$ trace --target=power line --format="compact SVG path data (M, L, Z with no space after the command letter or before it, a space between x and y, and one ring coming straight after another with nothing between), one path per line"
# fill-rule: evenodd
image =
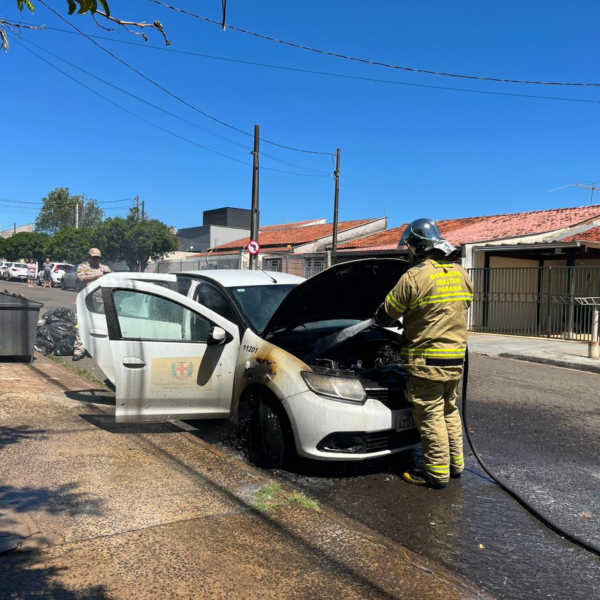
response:
M43 5L80 34L106 53L132 71L159 89L186 106L208 118L222 125L247 136L253 137L252 134L234 126L200 109L171 91L146 75L125 61L97 42L66 19L59 13L45 3L44 0L38 0ZM265 143L296 152L321 155L330 155L332 152L323 152L296 148L268 140L262 139Z
M600 104L600 100L594 100L565 97L490 91L448 86L442 86L413 83L351 75L326 71L315 70L289 66L258 62L213 55L162 47L144 43L144 44L103 36L89 35L89 37L115 43L133 46L138 48L155 50L163 52L179 54L220 61L280 70L345 79L402 86L477 94L557 101L596 104ZM80 35L76 32L59 28L45 27L45 30L58 32L73 35ZM334 155L331 154L333 160Z
M87 90L120 109L129 114L158 129L176 137L193 145L204 149L233 161L246 165L250 164L218 152L182 136L148 120L134 112L127 109L93 89L58 67L23 44L12 35L11 39L21 45L28 51L44 62Z
M37 205L41 206L43 203L39 202L23 201L13 200L2 198L0 198L0 202L5 203L18 204Z
M23 38L21 41L33 46L51 56L110 87L176 119L229 142L240 147L249 152L251 148L220 134L215 133L164 108L153 103L130 92L61 57L50 51L27 39ZM264 155L276 161L313 174L326 177L331 176L327 173L319 170L298 165L291 162L280 159L272 155L264 153ZM201 147L214 153L221 154L214 149L201 144ZM279 172L297 175L302 174L272 169ZM238 160L226 155L221 155L233 160ZM161 129L166 132L173 133L163 128ZM238 161L244 164L249 164L242 161Z
M533 85L591 87L600 87L600 83L572 82L556 82L510 79L453 73L451 72L437 71L399 65L341 54L292 42L233 26L228 23L227 27L235 31L269 41L285 45L299 49L337 58L386 68L430 75L484 81ZM152 2L163 7L212 24L221 25L218 21L165 3L159 0L149 0Z

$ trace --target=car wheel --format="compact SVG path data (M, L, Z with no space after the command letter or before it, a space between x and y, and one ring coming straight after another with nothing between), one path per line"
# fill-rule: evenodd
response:
M78 293L83 290L83 286L81 281L78 277L75 287L75 291Z
M65 290L66 289L65 287L65 283L63 278L62 280L61 278L60 285L61 290Z
M247 430L246 434L249 458L252 463L259 467L272 469L281 468L287 461L289 450L288 438L286 434L287 426L287 419L282 407L277 408L265 399L258 397L251 400L248 407L250 411L247 421Z

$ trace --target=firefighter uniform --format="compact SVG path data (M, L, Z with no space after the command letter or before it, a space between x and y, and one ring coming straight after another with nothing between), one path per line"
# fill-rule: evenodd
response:
M403 318L404 333L401 352L408 375L408 397L413 406L413 417L422 437L424 464L423 471L426 479L435 483L446 484L451 474L459 475L464 468L462 425L456 402L460 377L462 373L467 341L467 311L473 299L473 286L468 274L460 265L444 260L426 258L405 273L384 301L385 312L393 319Z

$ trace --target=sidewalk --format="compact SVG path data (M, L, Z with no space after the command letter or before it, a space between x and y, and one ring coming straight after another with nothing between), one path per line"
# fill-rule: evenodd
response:
M513 336L472 333L468 334L468 343L470 352L496 357L508 358L539 363L591 372L600 373L600 360L588 358L588 342L580 342L557 340L549 340L545 338L529 338Z
M256 505L257 494L273 486L266 475L173 425L124 425L114 424L114 396L43 357L32 365L0 363L0 452L0 579L3 598L36 597L87 600L199 598L224 599L336 598L355 599L458 599L487 597L475 588L392 541L331 510L309 502L307 498L282 484L280 493L288 500L280 508L266 512Z

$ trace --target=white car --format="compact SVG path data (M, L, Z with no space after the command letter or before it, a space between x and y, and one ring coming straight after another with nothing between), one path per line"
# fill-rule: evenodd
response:
M20 280L27 281L27 265L23 263L18 263L14 262L12 263L6 263L6 268L2 272L2 278L9 281L14 280Z
M73 267L73 265L66 263L54 263L52 267L51 274L51 282L52 286L60 287L62 278L65 273L70 271Z
M321 460L361 460L415 448L420 441L406 396L406 373L400 364L400 331L373 326L335 346L328 337L369 318L409 265L396 259L370 259L339 264L307 280L288 274L233 270L200 271L166 275L127 273L107 275L90 284L76 297L82 342L116 388L116 420L123 422L208 418L232 418L247 431L251 460L261 466L280 467L293 450L303 457Z

